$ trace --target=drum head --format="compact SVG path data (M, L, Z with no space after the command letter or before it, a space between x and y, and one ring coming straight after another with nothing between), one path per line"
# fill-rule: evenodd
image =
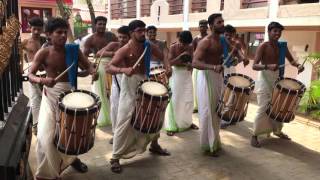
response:
M64 96L62 100L62 104L67 108L88 108L94 105L95 101L93 97L90 95L86 93L80 92L72 92L74 93L70 93Z
M284 88L292 90L299 90L301 89L301 85L297 82L293 80L289 79L285 79L281 80L277 83L283 88Z
M158 69L153 69L150 71L150 75L160 74L161 73L165 71L165 69L161 68L156 68Z
M228 80L228 84L229 83L235 87L239 87L243 88L248 87L251 85L251 82L246 78L242 76L234 75L236 76L230 76Z
M168 89L162 84L154 81L147 81L145 82L141 85L141 89L143 92L152 96L160 96L164 95L168 93Z

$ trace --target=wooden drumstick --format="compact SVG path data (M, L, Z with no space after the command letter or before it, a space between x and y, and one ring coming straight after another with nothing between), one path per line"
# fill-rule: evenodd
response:
M61 73L54 79L55 81L59 80L62 76L68 72L74 64L74 61L68 68Z
M132 68L135 69L136 67L140 62L144 56L146 52L147 48L148 47L146 47L141 55L137 61Z

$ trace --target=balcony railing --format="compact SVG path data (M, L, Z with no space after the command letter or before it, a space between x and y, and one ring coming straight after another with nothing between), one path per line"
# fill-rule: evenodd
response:
M319 3L319 0L280 0L279 3L280 5L284 5L297 4L312 3Z
M243 9L250 8L265 7L267 6L268 0L242 0L241 7Z
M111 2L111 19L128 18L135 18L136 16L136 0L129 0L125 1L115 0Z
M224 0L221 0L220 7L220 11L224 10Z
M141 17L151 16L150 15L150 10L152 3L156 0L141 0Z
M167 1L169 4L169 14L171 15L178 14L182 14L183 12L183 0L167 0Z
M202 12L206 12L207 0L192 0L192 5L191 9L192 13Z

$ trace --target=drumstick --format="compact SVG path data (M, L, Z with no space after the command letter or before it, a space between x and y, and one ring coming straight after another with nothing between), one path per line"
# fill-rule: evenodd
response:
M146 47L141 55L137 61L132 68L135 69L136 67L140 62L144 56L146 52L147 48L148 47Z
M106 50L106 47L102 52L100 56L98 56L100 57L96 59L98 60L94 63L97 63L97 67L96 65L95 72L97 72L98 71L99 65L101 61L103 54Z
M69 67L60 74L53 80L57 81L59 79L65 74L69 71L74 64L74 61Z

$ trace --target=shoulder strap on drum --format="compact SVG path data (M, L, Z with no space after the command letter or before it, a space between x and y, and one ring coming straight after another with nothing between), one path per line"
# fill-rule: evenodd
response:
M279 66L283 65L281 66L283 67L279 68L279 77L283 77L284 76L285 66L284 67L285 62L285 58L287 46L287 42L283 41L279 41L278 43L279 51Z
M151 48L150 43L147 39L144 43L144 48L148 48L146 50L146 52L144 56L144 60L146 72L146 76L149 78L150 73L150 69L151 53Z
M77 79L78 63L78 59L79 45L75 44L67 44L65 45L66 53L66 61L67 67L73 66L68 72L68 79L70 83L73 88L77 89Z
M230 68L228 67L232 66L232 60L228 55L228 48L229 48L224 36L220 36L220 42L223 48L223 59L224 59L223 63L226 67Z

